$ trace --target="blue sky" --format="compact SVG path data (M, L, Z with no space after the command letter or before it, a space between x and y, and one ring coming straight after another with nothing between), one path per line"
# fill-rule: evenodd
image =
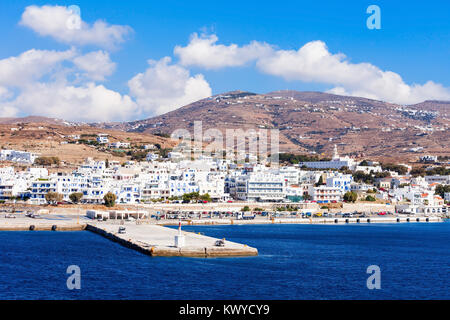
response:
M179 68L173 72L188 72L188 77L203 76L195 80L201 89L194 89L200 96L206 94L205 82L209 87L212 94L238 89L262 93L282 89L330 91L335 93L359 94L400 103L416 102L423 98L446 98L450 84L448 73L450 69L450 1L298 1L275 2L253 1L48 1L11 1L0 3L0 21L3 43L0 49L0 60L18 56L30 49L64 51L74 47L78 55L100 50L107 53L110 59L115 65L114 71L95 83L124 96L130 96L131 118L140 118L171 110L193 97L197 97L196 93L171 101L163 95L171 93L160 88L155 89L153 68L146 74L149 59L157 61L168 56L172 60L167 64ZM288 66L284 71L273 70L283 63L295 63L306 56L300 55L293 60L274 61L274 57L279 53L294 53L306 44L317 40L321 41L330 55L345 54L344 62L357 66L356 73L360 72L360 64L366 62L383 72L391 71L402 77L401 86L423 85L430 80L439 88L420 88L402 96L389 92L378 95L374 88L354 86L355 79L332 80L333 74L326 72L318 77L300 69L295 73L291 73ZM32 5L37 7L78 5L81 10L81 19L89 25L98 20L106 21L110 25L128 26L132 30L114 47L99 46L94 42L85 43L62 41L51 35L39 35L40 27L30 23L19 23L26 7ZM245 63L237 62L233 65L226 64L212 68L199 62L193 62L192 52L182 62L182 54L174 54L175 46L188 47L193 32L206 39L213 35L219 39L211 45L244 47L254 41L268 44L272 49L270 61L254 53ZM23 88L3 86L16 96L0 100L0 116L5 114L24 115L37 110L20 106L26 97L15 101ZM369 30L366 26L366 8L373 3L381 8L381 30ZM145 74L137 83L142 90L130 89L129 80L141 73ZM124 112L113 116L110 120L121 120L127 117ZM91 80L69 84L80 87L87 86ZM55 116L61 115L48 109L46 113ZM51 75L47 74L40 82L48 81ZM320 45L313 53L325 51ZM216 60L212 52L208 57ZM152 100L152 94L160 97Z

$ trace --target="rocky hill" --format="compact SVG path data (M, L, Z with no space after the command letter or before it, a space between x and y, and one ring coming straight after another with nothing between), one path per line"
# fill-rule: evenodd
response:
M393 104L375 100L317 92L279 91L262 94L238 91L218 95L198 101L168 113L148 119L124 123L104 123L95 125L103 128L116 129L131 132L158 133L171 134L174 130L183 128L192 132L195 121L202 121L203 131L213 127L223 131L227 129L270 129L275 128L280 130L280 151L299 153L313 153L330 155L334 144L337 144L341 154L384 160L401 161L416 160L421 154L450 155L450 102L442 101L426 101L419 104L406 106Z
M64 121L60 123L47 118L39 117L29 117L28 119L37 121L26 122L27 119L21 118L16 120L10 119L6 122L0 123L0 148L5 149L11 149L27 151L37 153L41 156L50 157L57 157L67 164L67 169L72 169L72 165L77 165L83 162L85 158L90 157L100 161L106 159L124 161L131 158L125 152L147 152L139 147L143 145L151 144L158 145L162 148L172 148L175 144L169 139L147 133L129 132L99 128L84 124L70 124ZM121 152L115 152L106 146L93 145L85 142L92 140L96 140L97 133L103 133L108 134L110 142L129 142L131 146Z

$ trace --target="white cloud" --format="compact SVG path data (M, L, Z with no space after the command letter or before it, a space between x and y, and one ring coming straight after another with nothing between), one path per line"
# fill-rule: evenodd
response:
M24 89L16 99L5 106L5 110L10 110L15 109L30 115L40 115L77 121L85 121L87 122L98 121L129 120L134 119L139 114L139 110L137 106L129 96L120 94L106 88L102 85L98 85L91 83L79 87L64 83L36 83Z
M15 108L11 106L5 104L2 102L7 102L10 97L11 97L11 93L7 88L3 87L0 86L0 118L3 117L12 117L16 116L18 110Z
M94 51L96 52L91 52L73 59L74 65L84 72L85 76L90 79L97 81L101 81L105 80L105 77L111 75L115 71L116 65L115 63L111 61L108 53L104 51Z
M5 105L0 105L0 118L7 117L5 118L12 117L16 117L18 113L18 110L15 108L11 106Z
M42 36L49 36L60 42L64 43L80 45L96 45L101 47L112 48L123 42L132 31L131 27L119 25L110 25L104 21L98 20L91 25L81 20L81 16L76 14L67 7L45 5L40 7L34 5L26 7L19 24L30 28Z
M37 115L54 117L77 121L110 121L135 120L140 114L140 109L130 96L121 94L93 82L101 82L115 71L116 65L110 58L109 53L101 50L82 54L74 47L67 51L29 50L19 55L0 60L0 117L10 117L26 115ZM72 13L68 8L57 6L31 6L26 8L22 16L21 24L27 26L42 35L51 36L60 41L73 44L95 44L106 47L111 47L123 41L131 29L123 26L111 26L101 21L97 21L91 26L80 20L79 29L69 28L67 24Z
M114 71L115 65L110 59L108 54L102 51L91 52L81 56L75 49L64 51L49 51L33 49L16 56L0 60L0 116L7 117L22 115L36 115L47 116L79 121L103 121L136 119L139 114L140 109L130 97L85 80L102 80ZM76 78L71 83L69 78ZM76 77L82 73L84 77Z
M450 99L450 89L430 81L422 85L417 84L407 85L398 74L390 71L384 71L369 63L350 63L343 54L331 54L323 41L313 41L306 44L298 50L278 50L271 56L260 59L257 63L258 68L268 74L282 77L287 80L298 80L306 82L315 82L335 85L336 87L329 91L333 93L359 96L402 104L415 103L430 99Z
M219 38L215 35L206 36L204 35L200 37L195 33L191 35L189 44L186 47L176 46L173 53L180 58L180 64L187 66L197 66L209 69L217 69L225 67L229 67L242 66L253 60L272 54L273 49L269 44L254 41L247 45L240 47L235 44L228 45L216 44Z
M211 95L211 89L207 81L199 74L192 77L188 70L181 66L170 64L170 58L166 57L158 61L149 61L150 67L143 73L139 73L129 81L130 94L136 98L136 102L128 95L123 95L91 81L103 81L105 77L113 73L115 65L105 51L96 51L81 55L76 50L72 49L67 51L48 51L30 50L16 57L11 57L0 61L0 116L38 115L61 118L76 121L114 121L133 120L149 114L161 114Z
M135 97L138 104L146 112L157 114L162 114L198 100L211 96L212 91L208 83L200 73L191 77L188 70L178 65L170 65L171 60L168 56L158 61L149 60L149 68L143 73L139 73L128 82L130 90L130 94Z
M376 66L369 63L352 63L342 54L334 54L330 53L325 43L321 41L308 42L298 50L277 50L269 44L254 41L246 45L240 46L235 44L227 45L217 44L218 39L216 35L204 36L200 37L196 34L193 34L187 47L176 46L174 52L180 59L180 64L196 66L208 69L217 69L225 67L241 66L256 60L256 67L264 73L283 78L290 81L316 82L335 86L328 92L364 97L402 104L418 103L428 99L450 100L450 89L432 81L428 81L424 84L406 84L398 73L390 71L384 71Z
M0 60L0 85L17 87L25 85L30 82L40 78L56 70L60 63L66 60L73 58L75 55L75 50L58 51L37 50L33 49L25 52L16 57L11 57Z
M5 99L10 95L9 90L5 87L1 87L0 85L0 101Z

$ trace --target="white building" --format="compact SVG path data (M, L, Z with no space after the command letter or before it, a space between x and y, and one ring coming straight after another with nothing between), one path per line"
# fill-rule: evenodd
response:
M96 139L98 143L102 144L106 144L110 142L109 141L108 134L98 134Z
M351 191L351 185L353 181L353 176L350 174L334 173L326 179L326 183L327 187L329 187L338 188L341 192L343 194L348 191Z
M180 160L184 158L184 156L182 152L178 152L172 151L173 152L169 152L167 156L169 158L167 159L176 160Z
M319 203L337 202L341 200L342 194L341 189L337 187L320 186L316 187L314 186L310 186L308 193L311 197L313 201L317 201Z
M144 150L155 150L158 148L153 144L147 144L149 145L144 145Z
M27 164L33 164L38 156L37 154L29 152L24 151L12 150L0 150L0 161L9 161Z
M438 158L437 156L427 155L423 155L425 156L421 156L420 159L421 162L437 162Z
M148 161L153 161L158 159L159 157L159 155L151 152L149 152L148 154L147 152L146 159Z
M450 202L450 192L444 194L444 199L446 202Z
M112 142L114 143L110 143L109 146L111 148L119 149L122 148L130 148L130 143L126 142Z
M337 151L337 147L335 144L333 157L331 161L323 161L303 162L299 163L299 167L306 166L307 168L320 169L340 169L344 167L353 168L355 165L355 161L352 159L346 156L344 157L340 157Z
M57 180L55 179L42 179L40 180L34 181L31 186L30 198L30 202L34 204L44 204L48 202L45 199L45 195L50 192L56 192L58 191Z
M435 175L433 176L425 176L425 179L429 184L436 183L443 185L445 185L450 184L450 175Z
M252 172L236 177L234 194L237 199L247 201L283 201L286 197L286 182L283 176L274 174L267 172Z

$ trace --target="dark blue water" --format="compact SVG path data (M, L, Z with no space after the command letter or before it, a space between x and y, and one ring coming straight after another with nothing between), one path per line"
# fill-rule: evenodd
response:
M425 224L357 225L322 226L318 225L273 225L184 227L185 230L194 231L247 244L259 248L259 257L241 258L176 258L148 257L89 232L0 232L0 299L450 299L450 222ZM69 265L78 265L81 269L81 290L68 290L66 286L66 270ZM367 275L366 270L369 265L378 265L381 270L381 290L369 290L366 286Z

